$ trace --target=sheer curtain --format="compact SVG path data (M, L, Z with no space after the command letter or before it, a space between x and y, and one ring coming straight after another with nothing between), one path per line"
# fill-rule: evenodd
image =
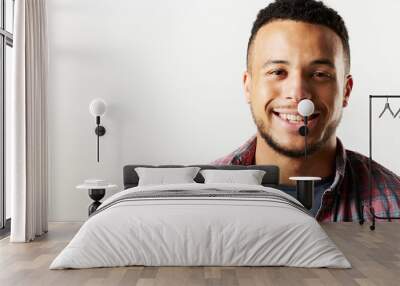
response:
M48 190L47 177L47 77L47 69L48 59L46 0L15 0L14 39L14 55L13 90L10 101L9 132L6 136L10 136L10 157L9 157L11 197L11 242L26 242L30 241L46 232L48 227L47 212L47 194Z

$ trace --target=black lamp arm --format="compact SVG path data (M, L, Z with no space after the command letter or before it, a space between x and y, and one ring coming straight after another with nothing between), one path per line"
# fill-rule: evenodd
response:
M97 162L99 162L99 137L104 135L106 131L104 127L100 125L100 116L96 116L96 123L97 127L95 129L95 133L97 136Z
M306 152L304 152L305 160L307 160L307 143L308 127L307 128L308 120L308 116L305 116L304 119L305 133L304 137L305 141L304 151Z

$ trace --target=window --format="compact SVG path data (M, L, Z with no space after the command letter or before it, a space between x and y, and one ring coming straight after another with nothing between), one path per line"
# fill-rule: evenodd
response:
M6 103L5 98L11 91L11 73L13 61L12 57L13 37L14 7L14 0L0 0L0 64L1 62L0 71L0 237L5 231L9 231L10 216L10 194L6 193L5 182L5 137L5 109Z

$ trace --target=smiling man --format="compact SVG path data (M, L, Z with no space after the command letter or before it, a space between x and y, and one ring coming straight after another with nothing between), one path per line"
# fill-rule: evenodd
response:
M319 221L353 221L372 218L369 211L368 158L356 152L345 149L336 135L336 130L342 117L343 109L348 105L353 83L350 73L350 52L348 34L343 20L337 12L321 3L313 0L277 0L260 11L253 26L248 44L247 57L247 68L243 77L245 95L257 127L257 134L242 146L227 156L213 163L219 165L250 165L255 164L277 165L280 170L280 188L290 194L295 195L295 187L288 177L305 175L323 177L316 185L312 212ZM400 216L400 178L390 171L377 163L373 162L372 204L377 215L382 216ZM309 117L307 144L307 160L304 159L305 142L298 130L303 124L303 118L297 113L297 104L304 99L311 99L315 107L314 113Z

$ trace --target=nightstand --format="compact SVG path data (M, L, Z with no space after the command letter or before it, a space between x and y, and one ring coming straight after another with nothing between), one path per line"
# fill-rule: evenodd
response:
M100 200L104 197L106 190L109 189L115 188L118 186L114 184L95 185L89 184L82 184L75 187L78 189L83 189L88 190L89 197L94 201L88 208L88 211L89 217L101 204Z

